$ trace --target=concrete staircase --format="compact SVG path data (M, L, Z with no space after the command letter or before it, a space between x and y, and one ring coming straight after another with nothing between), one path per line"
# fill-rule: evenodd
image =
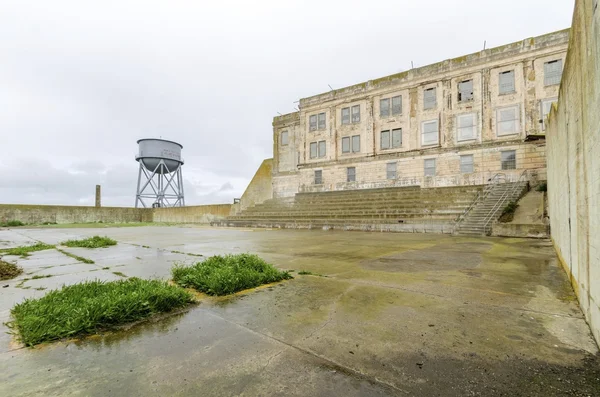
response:
M528 182L524 181L512 183L499 183L488 185L472 206L460 220L455 234L464 235L490 235L493 223L498 220L507 204L514 201L518 201L528 189Z
M468 186L422 189L416 185L412 187L352 190L312 193L297 193L295 197L272 199L250 208L235 216L231 216L215 225L239 227L293 228L412 232L451 233L455 230L456 221L483 191L483 186Z

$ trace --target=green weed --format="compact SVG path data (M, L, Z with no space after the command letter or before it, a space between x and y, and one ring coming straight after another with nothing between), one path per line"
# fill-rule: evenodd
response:
M26 225L22 222L18 220L11 220L11 221L0 223L0 227L13 227L24 226Z
M44 342L93 333L100 330L146 318L152 315L183 307L194 301L193 297L188 291L159 280L144 280L136 278L110 282L96 281L84 282L48 292L44 297L36 299L27 299L11 308L12 321L6 323L12 332L28 347Z
M289 272L279 270L266 262L256 255L246 254L214 256L190 266L175 265L172 269L172 274L174 282L183 287L191 287L210 295L226 295L265 284L292 278Z
M94 236L86 239L76 240L68 240L60 244L69 247L95 248L99 248L111 246L116 245L118 242L108 237Z
M31 277L31 280L41 279L45 278L49 278L53 276L51 275L33 275L35 276Z
M95 262L93 260L86 258L70 253L58 248L56 248L57 250L65 255L77 260L78 261L88 264L94 264Z
M116 271L114 272L113 273L113 274L124 278L127 278L128 276L121 272Z
M30 253L33 252L51 249L55 248L55 246L39 242L30 246L23 246L12 248L0 249L0 253L7 255L14 255L24 257L30 256Z
M510 202L505 206L501 215L499 219L501 223L502 222L507 223L505 222L510 222L513 220L515 212L519 206L516 202Z
M536 188L537 191L542 192L546 192L547 190L547 182L541 182Z
M322 277L328 277L321 274L314 273L309 271L305 271L303 270L298 272L299 275L310 275Z
M21 274L24 271L20 267L12 263L7 262L0 260L0 280L5 280L14 278Z

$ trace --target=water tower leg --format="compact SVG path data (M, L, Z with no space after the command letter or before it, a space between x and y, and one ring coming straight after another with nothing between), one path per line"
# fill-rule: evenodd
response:
M137 190L136 195L135 208L138 208L138 204L141 200L144 207L146 206L144 204L140 197L141 191L140 193L140 189L142 170L142 163L140 162L139 172L138 175Z

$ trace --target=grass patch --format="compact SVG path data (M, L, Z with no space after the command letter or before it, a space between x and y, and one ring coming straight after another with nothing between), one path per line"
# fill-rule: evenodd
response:
M65 255L84 263L89 264L94 264L95 262L93 260L76 255L57 248L57 250Z
M213 256L191 266L176 265L171 269L174 282L183 287L190 287L210 295L226 295L265 284L292 278L289 272L279 270L266 262L256 255L244 254L237 255Z
M31 280L41 279L45 278L49 278L53 276L51 275L33 275L35 276L31 277Z
M24 271L20 267L14 264L0 260L0 280L6 280L14 278L21 274Z
M86 239L76 240L68 240L60 244L69 247L94 248L100 248L117 245L117 241L114 240L108 237L94 236Z
M113 274L124 278L127 278L128 276L121 272L117 271L113 272Z
M55 249L55 246L39 242L35 244L30 246L21 246L13 248L0 249L0 253L7 255L14 255L24 257L30 256L30 253L33 252L51 249Z
M0 223L0 227L15 227L24 226L26 225L22 222L18 220L11 220L11 221Z
M11 310L12 320L7 325L16 336L28 347L44 342L93 333L100 330L146 318L152 315L183 307L192 302L194 297L187 291L159 280L144 280L137 278L110 282L94 281L84 282L48 292L44 297L36 299L28 299L14 306Z
M502 214L499 219L499 221L505 223L510 222L513 220L515 211L520 206L515 202L511 202L507 204L503 210Z

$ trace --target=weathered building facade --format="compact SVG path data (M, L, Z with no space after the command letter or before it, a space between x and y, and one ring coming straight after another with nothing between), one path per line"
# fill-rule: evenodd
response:
M291 196L298 192L323 191L418 185L424 187L435 187L484 184L497 173L504 173L509 180L517 180L524 170L530 170L533 178L546 179L545 143L545 117L556 100L568 43L569 30L563 30L374 80L300 100L299 111L274 118L273 197Z

